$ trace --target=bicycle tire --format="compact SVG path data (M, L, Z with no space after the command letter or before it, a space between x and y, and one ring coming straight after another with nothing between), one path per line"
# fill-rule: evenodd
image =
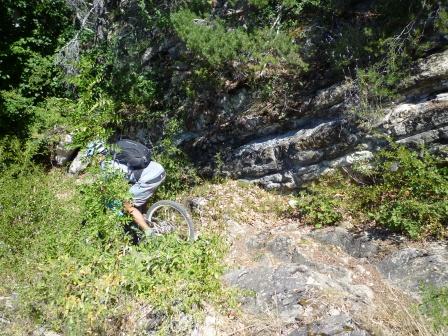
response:
M188 241L195 241L195 233L192 219L185 207L178 203L173 201L167 200L162 200L153 204L147 211L146 216L148 222L153 223L156 215L161 209L166 208L170 208L176 210L179 215L183 218L186 228L187 236L182 238Z

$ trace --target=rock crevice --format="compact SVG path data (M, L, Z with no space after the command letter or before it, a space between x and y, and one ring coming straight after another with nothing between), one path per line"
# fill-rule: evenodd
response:
M399 97L396 102L378 113L383 115L370 130L361 129L349 115L355 107L350 98L354 89L354 81L348 81L319 90L313 95L302 98L296 111L287 116L281 114L268 116L262 113L237 113L234 118L221 124L218 117L212 130L194 139L188 147L191 153L200 152L199 158L205 159L209 152L215 150L223 154L224 162L222 169L226 175L255 182L269 188L295 188L335 167L349 165L356 161L370 159L373 153L386 145L388 137L408 146L426 145L438 149L445 148L448 142L448 50L418 61L413 71L413 75L403 80ZM248 101L247 92L239 93L239 101Z

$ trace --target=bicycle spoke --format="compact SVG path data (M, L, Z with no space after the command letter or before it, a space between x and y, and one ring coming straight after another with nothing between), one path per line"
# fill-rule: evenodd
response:
M154 222L154 229L160 233L158 234L176 233L179 238L186 240L194 239L194 232L192 228L192 224L187 212L182 206L174 202L168 201L160 201L151 208L148 213L148 217L150 217L151 222Z

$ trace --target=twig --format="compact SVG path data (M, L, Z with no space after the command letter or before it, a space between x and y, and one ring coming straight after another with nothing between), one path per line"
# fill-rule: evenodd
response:
M351 174L350 173L346 167L341 167L342 170L352 179L357 183L361 185L366 185L366 183L357 178Z
M270 32L272 32L281 19L282 15L283 6L280 6L279 13L276 19L270 29ZM278 31L277 29L277 33L278 35Z

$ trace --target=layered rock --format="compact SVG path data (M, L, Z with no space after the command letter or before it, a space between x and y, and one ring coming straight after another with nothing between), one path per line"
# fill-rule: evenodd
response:
M435 148L445 147L448 142L448 51L443 51L417 63L413 75L403 81L399 101L381 112L384 116L374 125L373 132L360 129L348 115L354 107L350 103L349 97L353 89L353 82L346 82L318 91L315 95L301 101L298 114L287 118L279 116L273 119L261 114L237 116L232 122L228 122L212 135L208 134L196 139L193 147L205 152L211 147L226 143L228 147L221 147L225 157L224 172L233 177L252 181L263 185L268 188L294 188L336 167L350 165L357 161L371 158L373 153L384 146L388 137L400 143L413 146L424 145Z

